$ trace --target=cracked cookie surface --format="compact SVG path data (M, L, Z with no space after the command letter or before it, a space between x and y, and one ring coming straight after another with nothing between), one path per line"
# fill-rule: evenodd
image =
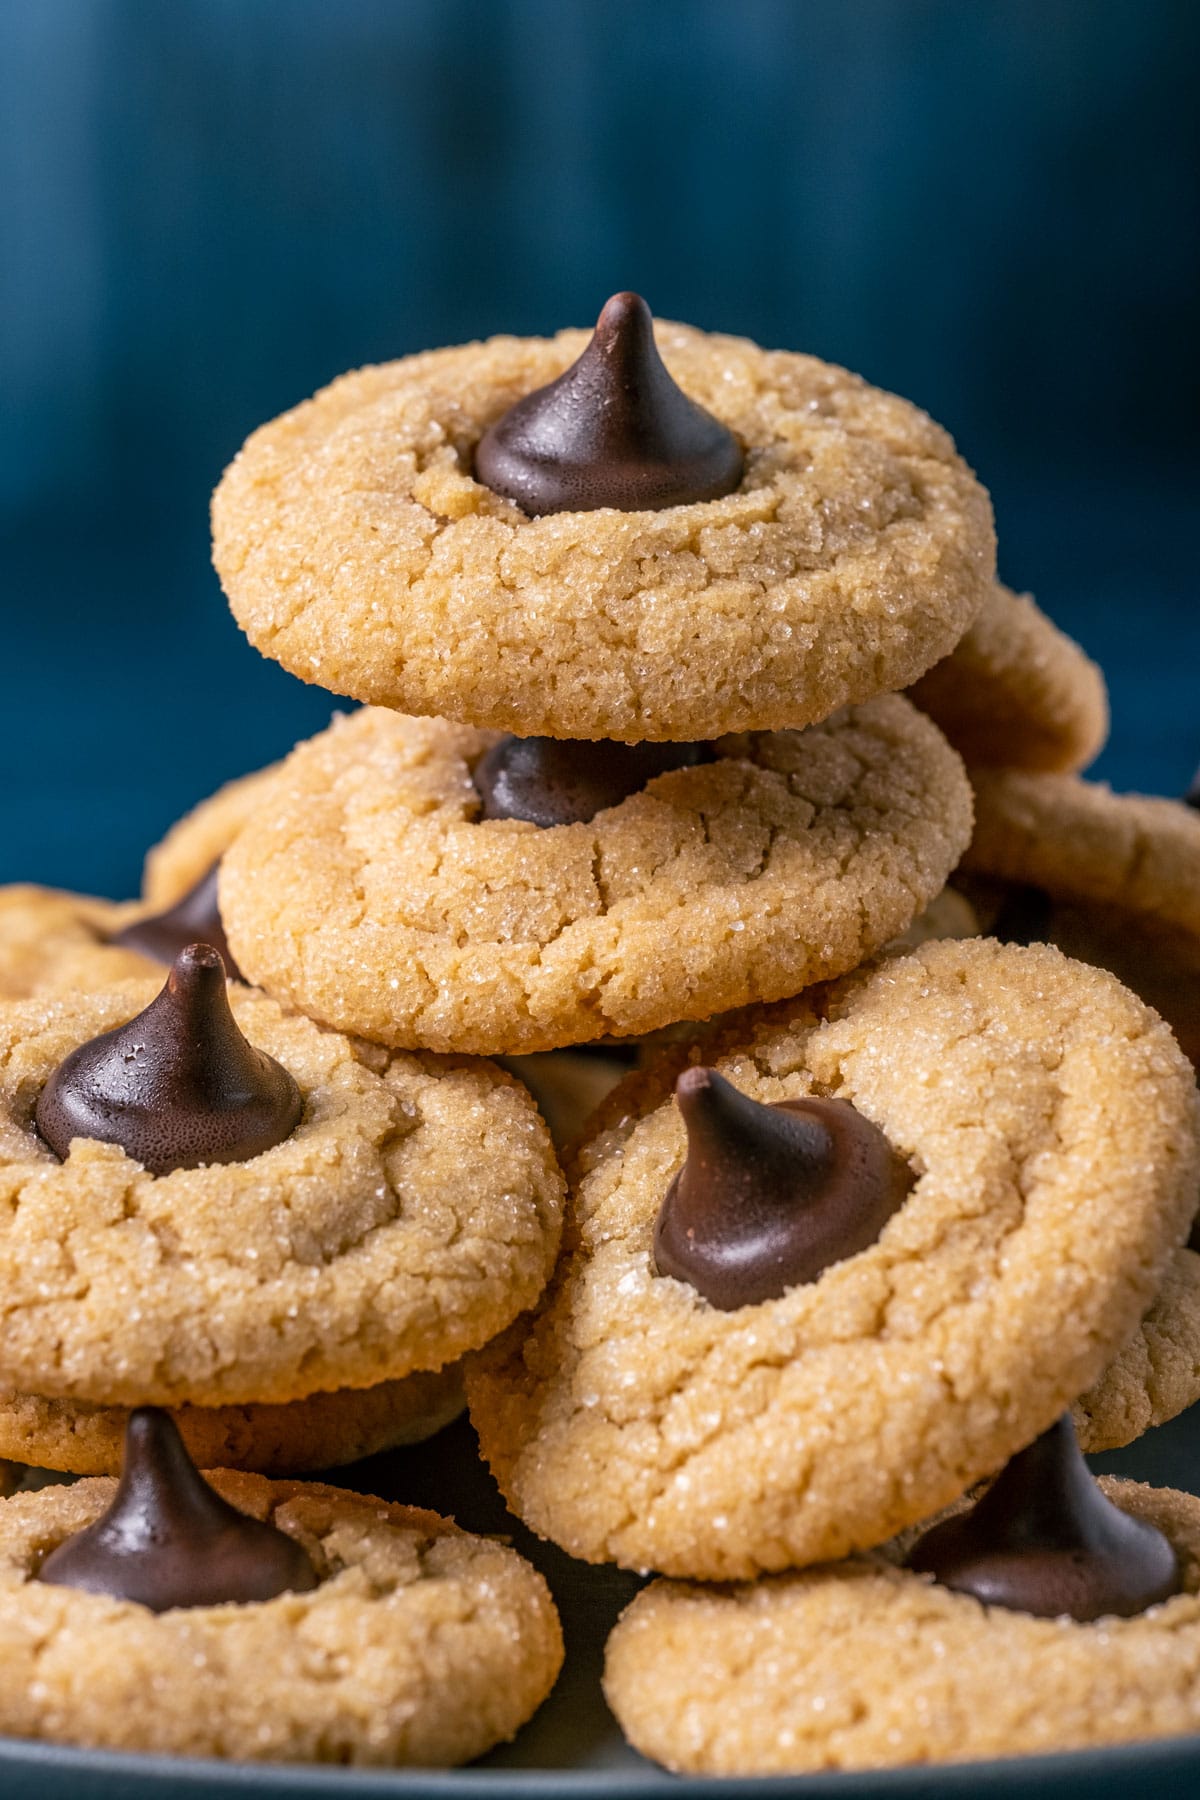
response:
M1113 793L1108 787L1071 777L974 770L971 777L977 793L976 830L962 866L992 885L991 907L1002 903L1009 883L1041 890L1032 914L1035 932L1076 958L1108 969L1164 1016L1192 1061L1200 1066L1200 813L1174 800Z
M609 1637L604 1680L605 1696L630 1741L641 1753L679 1772L713 1775L766 1775L942 1762L1050 1752L1200 1730L1200 1501L1188 1494L1103 1478L1099 1485L1121 1509L1158 1527L1171 1539L1183 1563L1184 1591L1139 1616L1080 1623L989 1607L876 1557L716 1589L658 1580L634 1599Z
M0 1001L25 999L37 994L89 989L148 974L158 966L134 950L108 942L111 937L139 916L142 910L136 903L120 903L26 883L0 887Z
M1150 1429L1171 1420L1200 1399L1200 1255L1187 1248L1176 1251L1157 1297L1133 1335L1094 1385L1072 1407L1079 1443L1085 1452L1094 1453L1130 1444Z
M568 330L549 340L499 337L353 372L256 432L227 471L213 499L214 560L236 618L256 648L304 679L368 702L525 735L680 740L813 723L841 706L904 687L951 650L981 606L995 575L991 504L942 429L917 408L811 356L762 350L748 341L659 321L655 337L668 368L686 392L733 430L747 453L742 485L724 498L652 511L595 510L531 518L472 478L473 450L487 428L521 396L557 377L582 351L591 333Z
M172 1413L191 1458L198 1466L241 1469L278 1478L331 1468L432 1436L460 1412L464 1403L461 1366L457 1362L439 1370L418 1372L368 1388L346 1388L280 1404L176 1408ZM35 1467L81 1475L120 1474L129 1410L0 1389L0 1451Z
M659 1205L684 1156L684 1130L671 1092L688 1050L623 1083L602 1107L577 1154L561 1259L541 1305L468 1367L468 1398L483 1452L515 1512L577 1557L703 1579L731 1579L832 1558L878 1543L949 1502L1040 1432L1099 1376L1147 1311L1196 1208L1198 1103L1193 1073L1164 1024L1106 973L1073 963L1051 948L944 939L735 1025L725 1043L704 1040L702 1055L747 1094L771 1102L815 1092L848 1099L884 1131L917 1179L875 1244L771 1302L720 1313L683 1282L654 1274L651 1240Z
M975 620L953 651L912 686L908 696L930 716L968 763L1017 769L1065 771L1079 769L1095 759L1107 738L1109 716L1106 688L1100 668L1040 610L1030 595L1019 595L996 583Z
M806 731L726 738L712 762L667 773L590 822L544 829L514 820L481 820L471 769L493 740L490 734L373 709L352 715L297 750L273 783L270 803L234 843L221 864L220 906L234 955L247 976L317 1018L383 1043L498 1054L550 1049L608 1035L629 1036L787 993L852 966L906 926L942 886L970 832L970 797L959 761L933 726L901 697L880 698Z
M304 1096L302 1121L286 1140L248 1161L182 1170L155 1179L117 1145L76 1138L62 1164L38 1136L32 1119L38 1095L53 1070L75 1047L139 1014L162 984L129 981L95 993L0 1005L0 1383L20 1391L114 1405L279 1403L342 1387L363 1387L444 1365L481 1344L535 1300L553 1263L560 1225L562 1179L545 1127L522 1086L487 1062L387 1054L291 1015L261 994L230 983L229 1002L244 1036L289 1069Z
M94 1520L111 1500L116 1483L103 1477L17 1496L0 1504L0 1730L16 1736L107 1748L271 1761L448 1766L470 1760L513 1734L545 1698L562 1662L562 1640L557 1615L542 1577L511 1548L464 1531L435 1514L318 1484L270 1481L220 1470L208 1479L229 1502L299 1540L322 1578L317 1589L257 1603L152 1612L137 1604L36 1582L31 1577L53 1547Z

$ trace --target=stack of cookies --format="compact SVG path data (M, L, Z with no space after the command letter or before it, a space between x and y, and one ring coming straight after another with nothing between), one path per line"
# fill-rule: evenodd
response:
M238 622L265 655L365 706L184 819L148 857L143 900L123 907L25 888L0 896L1 1182L0 1454L97 1478L0 1506L0 1722L28 1735L241 1755L394 1762L463 1760L516 1730L555 1679L562 1645L546 1589L522 1558L435 1518L289 1478L437 1428L465 1390L482 1451L515 1515L574 1557L655 1575L610 1638L604 1693L632 1744L675 1770L764 1773L980 1756L1200 1728L1200 1499L1092 1478L1081 1451L1128 1441L1200 1396L1200 1258L1183 1246L1196 1209L1200 1132L1194 1071L1160 1012L1186 1034L1200 961L1200 817L1178 802L1118 798L1078 777L1108 729L1102 677L1027 599L998 586L988 496L926 414L817 359L654 321L637 295L615 295L592 332L466 345L351 374L251 437L214 497L215 561ZM140 1657L218 1668L202 1697L176 1683L153 1721L129 1720ZM106 1681L81 1697L70 1670L104 1650Z

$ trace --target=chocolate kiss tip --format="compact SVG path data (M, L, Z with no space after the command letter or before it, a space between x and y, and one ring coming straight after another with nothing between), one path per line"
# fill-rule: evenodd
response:
M1044 1617L1069 1616L1082 1624L1105 1616L1131 1617L1181 1591L1182 1576L1177 1553L1162 1531L1124 1512L1107 1498L1087 1469L1069 1413L1008 1462L987 1492L969 1511L936 1524L917 1541L908 1559L912 1570L933 1575L940 1584L990 1605Z
M207 1483L192 1462L169 1413L146 1406L132 1411L127 1425L122 1476L110 1507L91 1525L62 1543L43 1561L36 1580L135 1602L158 1613L173 1608L263 1602L286 1592L312 1591L319 1579L305 1548L274 1526L248 1516L229 1504Z
M518 819L546 828L561 824L584 823L642 789L654 776L711 760L712 748L703 742L633 743L506 736L493 745L475 766L474 783L482 801L482 819Z
M657 1272L688 1282L720 1311L777 1299L791 1287L816 1279L827 1267L870 1246L903 1199L910 1178L881 1131L845 1101L812 1097L766 1105L753 1101L714 1069L694 1065L679 1076L675 1092L689 1140L685 1164L666 1192L655 1227L654 1256Z
M229 979L241 981L242 977L230 952L218 906L218 881L220 864L218 859L194 886L165 911L136 921L125 927L110 940L113 944L131 949L153 960L169 964L180 951L190 943L202 941L215 947L222 956Z
M714 499L734 491L743 477L744 455L732 432L680 389L662 361L655 341L651 312L639 295L624 291L611 297L602 310L591 340L575 363L556 380L520 399L487 430L475 452L475 478L534 517L569 510L650 510Z
M36 1122L43 1139L60 1158L66 1158L73 1138L87 1138L118 1144L154 1176L208 1164L246 1161L285 1140L299 1122L304 1104L294 1079L277 1061L247 1043L230 1009L222 957L214 947L197 942L180 951L158 996L135 1019L77 1048L53 1073L37 1101Z

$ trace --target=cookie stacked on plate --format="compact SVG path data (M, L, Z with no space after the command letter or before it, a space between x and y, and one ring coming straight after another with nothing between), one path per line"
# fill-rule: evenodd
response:
M148 859L143 903L125 908L22 889L1 912L0 1165L0 1453L78 1471L125 1473L0 1508L0 1668L9 1730L124 1743L140 1657L197 1667L140 1743L250 1755L451 1762L512 1733L553 1681L562 1648L546 1591L520 1558L425 1515L278 1478L432 1428L455 1402L461 1357L482 1450L515 1512L575 1556L661 1574L612 1637L606 1693L633 1742L672 1766L750 1772L982 1753L994 1744L966 1728L975 1689L1011 1688L1000 1747L1040 1744L1028 1668L1046 1669L1077 1704L1068 1739L1174 1728L1200 1635L1200 1508L1187 1498L1096 1486L1076 1445L1134 1435L1158 1407L1159 1346L1190 1303L1184 1251L1200 1166L1194 1074L1164 1022L1111 974L1043 945L974 936L1043 871L1016 863L1004 798L1075 780L1107 728L1100 676L1028 601L996 585L989 500L942 430L915 408L815 359L653 321L636 295L615 295L593 332L467 345L352 374L252 436L214 496L215 561L236 615L255 645L296 673L368 704L184 820ZM559 1254L561 1171L526 1088L483 1056L513 1059L573 1137L581 1086L602 1103L568 1157L571 1195ZM1139 840L1101 876L1130 905L1168 881ZM584 1049L640 1042L641 1062L606 1099L609 1071ZM1124 1712L1104 1692L1107 1643L1118 1643ZM201 1479L191 1458L242 1469ZM81 1695L80 1659L106 1678Z

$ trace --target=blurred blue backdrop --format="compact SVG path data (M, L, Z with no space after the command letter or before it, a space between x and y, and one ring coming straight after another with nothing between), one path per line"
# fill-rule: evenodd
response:
M822 354L918 400L948 425L995 494L1005 579L1029 589L1106 664L1116 706L1113 741L1098 769L1119 784L1178 791L1200 757L1196 584L1200 8L1186 0L418 0L0 0L0 560L5 630L0 879L32 878L116 893L133 890L144 846L218 781L267 760L326 722L333 702L257 658L231 623L207 559L207 494L248 430L350 365L503 329L536 332L588 322L613 288L637 286L659 313Z

